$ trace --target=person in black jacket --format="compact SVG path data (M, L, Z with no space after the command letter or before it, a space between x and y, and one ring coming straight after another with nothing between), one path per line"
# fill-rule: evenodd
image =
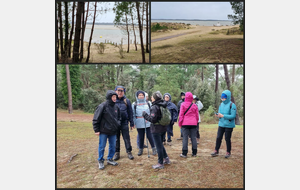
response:
M143 116L146 120L151 122L150 129L151 132L154 140L158 155L158 164L151 166L155 169L162 169L164 168L164 164L169 164L171 163L166 151L163 145L163 136L167 130L167 125L165 126L160 125L158 122L162 117L160 106L164 107L165 109L167 106L167 102L166 102L162 99L162 95L159 91L155 91L157 92L154 92L151 98L152 102L152 105L150 111L150 115L149 115L145 112L143 112Z
M181 96L180 94L181 98L181 100L179 101L177 105L178 115L178 120L179 122L179 118L180 108L181 104L184 102L185 98L185 92L181 92ZM176 139L178 140L182 140L183 139L183 135L182 130L181 128L180 131L181 135L180 138Z
M122 134L126 150L128 157L130 160L134 159L134 158L131 152L132 148L130 140L129 129L128 124L130 121L130 127L131 131L134 127L133 116L132 106L130 100L126 98L125 93L126 92L124 87L122 86L116 86L115 91L116 92L118 96L117 95L116 105L120 108L121 116L121 126L117 133L116 150L115 155L113 159L116 160L120 159L120 135Z
M117 130L118 130L121 124L121 115L119 107L115 104L117 96L117 94L112 90L108 90L107 94L106 95L106 101L100 104L97 108L94 114L93 121L93 128L96 135L99 136L99 146L98 150L99 156L98 161L99 165L99 169L104 169L104 151L106 146L107 138L109 142L109 150L107 158L107 163L114 166L118 165L118 163L112 160L115 153L116 139Z

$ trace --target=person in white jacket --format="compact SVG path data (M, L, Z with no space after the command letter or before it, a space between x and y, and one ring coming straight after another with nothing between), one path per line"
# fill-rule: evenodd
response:
M196 95L193 95L193 103L195 103L197 105L198 109L199 119L197 125L197 135L196 133L197 144L199 144L200 138L199 128L199 124L201 121L200 117L200 113L199 113L200 111L203 107L203 105L199 99ZM190 138L190 142L191 144L191 140Z

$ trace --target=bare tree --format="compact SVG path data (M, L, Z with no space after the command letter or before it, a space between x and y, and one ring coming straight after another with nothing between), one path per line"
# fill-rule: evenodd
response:
M58 5L56 2L55 10L56 8L55 12L56 22L56 41L57 39L56 44L57 42L56 51L56 60L58 60L59 45L58 32L59 25L58 24L58 13L57 12L58 10L57 5Z
M146 1L146 53L149 53L149 46L148 48L149 44L148 40L149 36L148 32L149 30L149 21L148 17L149 17L148 13L148 9L149 5L148 6L148 1Z
M88 52L87 56L86 63L88 63L90 55L90 48L93 34L95 21L96 16L97 2L95 2L94 9L94 14L92 28L91 29L91 33L88 46Z
M81 32L81 36L80 51L80 56L79 60L81 63L83 58L84 44L84 37L85 27L85 23L86 23L84 18L85 10L85 2L83 2L82 13L82 21Z
M61 2L59 2L58 5L58 12L59 22L60 38L60 43L61 49L60 47L61 51L61 58L65 57L64 56L63 41L63 34L62 19L62 15L61 6Z
M64 50L65 52L64 53L63 62L66 62L67 60L68 54L67 56L68 50L68 31L69 27L68 20L68 2L65 2L65 42L64 46L65 44Z
M74 16L75 10L75 1L73 2L72 13L72 19L71 23L72 22L71 26L69 42L68 56L70 59L71 55L72 39L74 28L74 20L75 14Z
M233 63L232 72L232 84L234 84L235 78L235 65Z
M225 64L223 64L225 76L225 78L227 85L227 86L230 91L230 81L228 73L227 65ZM239 125L240 124L238 112L236 112L236 115L235 124ZM231 94L231 100L234 104L235 102L234 97L232 92Z
M142 61L142 63L145 63L145 54L144 50L143 41L142 28L143 26L141 22L139 7L139 2L136 2L136 6L137 12L138 17L139 29L141 44Z
M136 36L134 27L134 23L133 19L134 21L133 9L134 7L132 2L130 2L130 13L132 21L132 26L134 35L134 39L135 49L137 51Z
M73 113L72 102L72 91L70 77L69 66L70 65L66 64L66 76L67 80L68 94L68 110L69 114L72 114Z

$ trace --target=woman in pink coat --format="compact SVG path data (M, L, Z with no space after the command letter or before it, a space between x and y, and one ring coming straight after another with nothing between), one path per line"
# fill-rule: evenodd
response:
M185 158L187 157L188 149L188 135L190 135L192 143L192 156L196 157L197 151L197 142L196 137L197 129L197 125L199 118L198 109L197 105L192 103L193 99L193 94L190 92L186 92L185 97L185 101L181 104L179 116L179 120L178 124L182 129L183 136L182 151L181 157Z

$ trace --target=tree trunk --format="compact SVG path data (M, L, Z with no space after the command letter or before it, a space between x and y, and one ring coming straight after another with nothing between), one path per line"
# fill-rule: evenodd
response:
M204 79L203 69L203 65L202 68L201 77L202 83Z
M146 0L146 53L149 53L149 46L148 48L149 44L149 39L148 41L149 37L149 33L148 32L149 28L149 24L148 21L149 23L148 16L148 3Z
M68 54L67 56L68 50L68 31L69 27L68 22L68 2L65 2L65 42L64 46L65 45L64 49L65 51L63 61L64 63L68 61L67 60Z
M128 46L127 53L129 53L129 52L130 42L129 44L130 36L129 29L128 24L129 26L128 21L127 14L125 14L126 18L126 28L128 36Z
M215 93L219 92L218 91L219 75L218 76L219 71L219 67L217 63L216 66L216 80L215 89Z
M232 74L232 84L234 84L235 76L235 65L233 63Z
M82 13L82 21L81 34L80 53L80 57L79 59L81 63L83 58L84 44L84 39L85 25L85 21L84 17L85 11L85 2L83 2Z
M68 56L70 59L71 55L71 51L72 43L72 39L74 27L74 20L75 14L74 16L75 8L75 1L73 2L72 15L72 22L70 34L69 43Z
M136 37L134 26L133 17L132 10L131 12L132 25L133 29L134 36L135 50L137 51Z
M230 81L228 73L227 65L225 64L223 64L225 76L225 78L227 85L229 91L230 89ZM238 112L236 112L236 115L235 124L238 125L240 124ZM233 93L231 93L231 101L236 104L234 98Z
M68 94L68 110L69 114L72 114L73 110L72 105L72 91L70 78L69 65L66 64L66 76L67 80Z
M79 49L80 41L81 25L81 13L83 5L83 2L78 2L77 10L76 15L76 20L75 33L74 38L73 55L73 62L78 63L79 61Z
M136 2L137 13L138 17L139 29L141 44L142 61L142 63L145 63L145 55L143 43L142 28L141 20L140 16L139 7L139 2Z
M56 51L56 60L58 61L59 44L58 33L58 27L59 29L58 22L58 15L57 10L58 12L57 4L57 2L55 8L56 23L56 44L57 42Z
M63 41L63 34L62 19L62 15L61 6L61 2L59 2L58 5L58 12L60 27L60 38L61 54L61 58L62 60L64 56Z
M93 34L94 27L96 15L97 2L95 2L94 15L93 22L91 30L91 33L88 46L88 52L87 56L86 63L88 63L90 55L90 50L91 42Z

